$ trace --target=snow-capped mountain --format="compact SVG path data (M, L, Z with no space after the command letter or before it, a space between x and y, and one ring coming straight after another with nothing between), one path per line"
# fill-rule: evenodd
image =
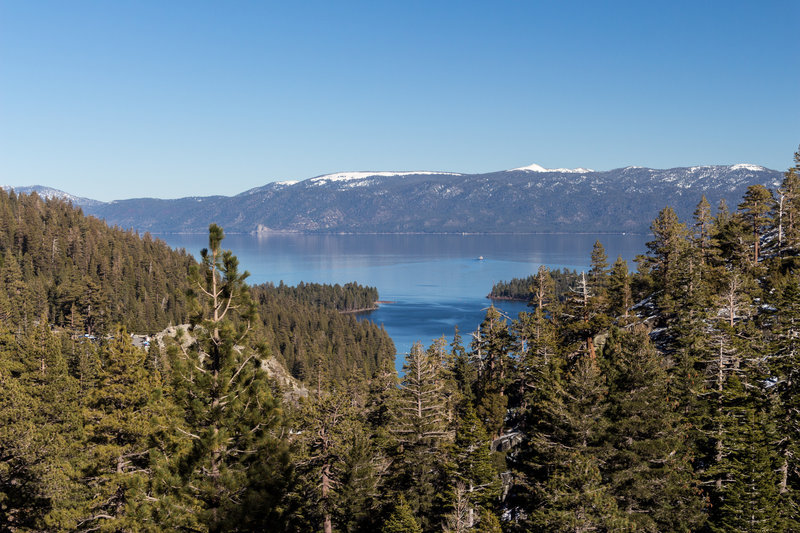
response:
M2 185L0 188L8 191L13 190L19 194L28 194L35 192L41 197L45 199L56 198L68 201L76 206L85 207L98 205L104 203L100 201L82 197L78 197L63 191L49 187L39 185L25 186L16 186Z
M379 172L359 171L357 172L344 172L324 175L312 178L309 181L316 183L335 182L362 180L374 177L399 177L423 175L461 175L456 173L442 172L418 171L394 172Z
M741 163L736 165L699 166L664 169L629 167L605 171L586 169L549 169L537 165L481 174L423 171L386 172L382 171L337 172L300 181L272 182L231 197L189 197L175 200L135 199L90 205L80 202L86 212L106 219L109 223L154 232L205 232L210 222L220 223L228 232L300 231L307 232L591 232L646 232L661 208L670 205L683 220L688 220L703 194L713 206L724 200L734 210L749 185L759 183L774 189L782 180L782 173L753 164Z

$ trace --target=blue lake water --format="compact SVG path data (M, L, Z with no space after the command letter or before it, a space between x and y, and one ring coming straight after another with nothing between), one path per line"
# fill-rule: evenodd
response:
M403 356L417 340L427 345L444 334L450 340L457 324L466 344L470 333L478 327L490 302L486 297L495 282L533 274L541 264L554 268L585 269L589 263L592 246L597 239L603 243L611 264L619 254L633 267L632 259L645 251L646 235L579 234L500 235L328 235L273 234L260 236L246 235L228 235L222 245L238 257L242 268L250 272L249 283L280 282L295 286L299 281L342 284L353 281L377 287L381 299L393 302L360 317L383 325L394 341L398 352L397 367L402 367ZM166 235L156 235L173 247L185 249L196 256L207 243L207 235ZM494 303L512 318L527 307L524 303L500 301Z

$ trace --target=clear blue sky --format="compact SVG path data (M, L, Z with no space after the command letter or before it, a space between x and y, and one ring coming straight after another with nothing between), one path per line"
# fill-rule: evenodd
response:
M661 168L702 164L754 163L784 171L800 141L800 1L650 1L608 2L532 1L496 2L434 1L360 2L56 1L0 0L0 184L43 184L101 200L143 196L170 197L236 193L277 180L301 179L343 170L441 170L482 173L537 163L547 167L586 167L602 170L631 165Z

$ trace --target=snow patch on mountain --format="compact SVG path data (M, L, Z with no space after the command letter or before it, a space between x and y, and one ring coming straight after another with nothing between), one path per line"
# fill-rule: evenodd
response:
M762 171L767 170L766 168L761 166L747 163L739 163L741 164L736 164L729 167L733 170L739 170L741 169L755 171Z
M535 163L524 167L515 168L507 171L507 172L518 171L541 172L575 173L587 173L594 172L594 170L580 167L572 169L565 168L547 169Z
M659 170L651 170L653 179L657 182L671 183L679 189L696 188L703 191L715 190L724 190L732 192L752 181L752 172L765 173L773 171L757 165L748 164L728 165L713 165L697 166ZM779 182L775 181L767 185L777 186ZM748 172L731 172L744 170Z
M307 180L316 184L321 184L329 182L341 182L364 179L374 177L390 177L416 175L447 175L456 176L461 174L456 173L446 172L415 171L399 172L378 172L360 171L358 172L343 172L330 174L316 177Z

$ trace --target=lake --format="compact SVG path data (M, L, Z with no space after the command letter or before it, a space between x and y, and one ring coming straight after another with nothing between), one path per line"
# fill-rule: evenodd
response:
M239 257L241 268L250 272L249 283L254 284L269 282L296 285L299 281L343 284L351 281L377 287L381 300L392 301L373 312L361 314L359 319L368 319L384 326L396 344L398 369L402 367L403 356L417 339L427 346L435 339L444 335L451 341L456 324L460 330L465 343L469 343L469 333L477 328L491 302L486 297L495 282L532 275L543 264L552 268L587 269L594 241L601 240L612 263L620 254L633 270L632 258L645 251L645 244L651 236L610 234L458 235L424 234L348 235L270 234L266 235L227 235L222 245ZM176 248L184 248L198 258L200 249L208 246L207 235L162 234L157 236ZM521 302L497 301L496 305L512 318L527 307Z

